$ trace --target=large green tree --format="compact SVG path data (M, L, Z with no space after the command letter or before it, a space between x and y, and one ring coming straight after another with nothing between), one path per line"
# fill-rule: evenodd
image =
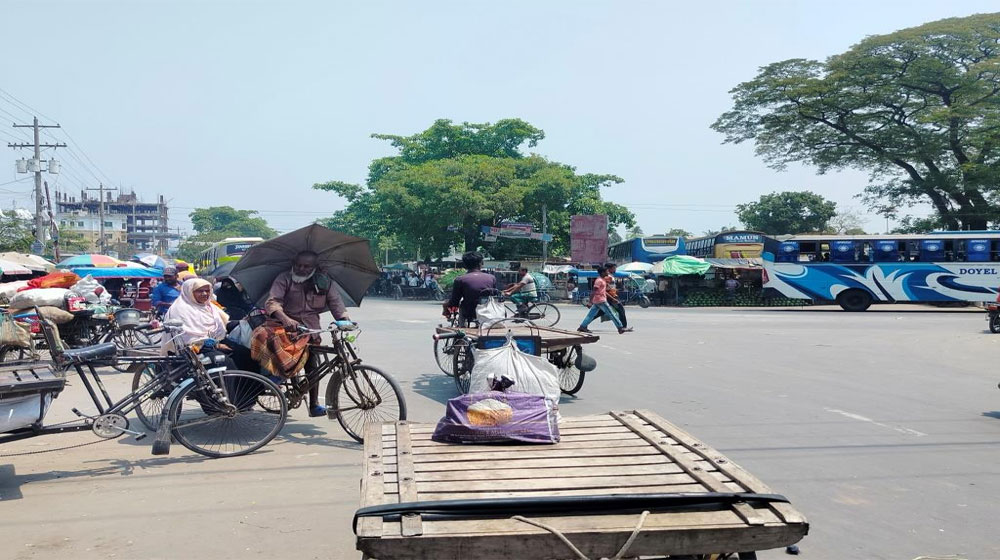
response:
M836 213L836 203L828 201L819 195L808 191L786 191L762 195L758 201L737 205L737 215L746 228L774 235L820 232L826 229L829 221Z
M276 236L278 232L269 226L264 218L255 210L240 210L227 206L196 208L189 216L196 234L189 237L179 246L177 256L185 260L194 260L200 252L213 243L229 237L261 237L265 239Z
M31 220L27 220L18 216L16 212L8 210L9 211L0 211L0 250L5 251L12 251L25 253L29 251L34 238L33 230Z
M888 34L866 38L846 52L823 61L792 59L764 66L753 80L741 84L731 91L735 105L712 125L714 129L724 134L726 143L755 142L757 153L772 166L779 169L794 161L816 166L819 172L853 167L871 173L864 197L878 211L890 217L915 203L929 202L948 229L984 229L1000 215L1000 14L985 14L942 20Z
M626 207L602 200L601 189L623 181L618 176L602 174L578 174L573 167L522 151L524 147L533 148L544 136L543 131L519 119L505 119L492 124L454 123L448 120L438 120L426 131L410 136L376 134L372 137L390 141L399 154L371 161L365 186L334 181L313 185L316 189L334 192L347 200L347 207L323 222L329 226L378 241L393 234L396 240L395 246L411 255L430 257L446 254L455 245L470 250L482 245L480 230L482 226L495 226L504 221L528 222L541 226L546 208L548 229L555 236L549 253L558 254L568 252L570 216L574 214L608 214L610 227L634 225L634 216ZM539 241L501 239L488 246L494 257L540 253Z

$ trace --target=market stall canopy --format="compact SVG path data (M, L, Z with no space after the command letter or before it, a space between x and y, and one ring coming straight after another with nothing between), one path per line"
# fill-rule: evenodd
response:
M403 263L393 263L393 264L382 267L385 270L413 270L409 266Z
M546 274L558 274L567 273L571 271L576 270L573 266L567 265L551 265L547 264L543 266L542 272Z
M119 278L162 278L162 270L135 264L131 266L109 267L71 267L70 270L74 273L83 278L89 275L96 279Z
M705 261L709 263L712 267L726 269L757 269L762 268L762 258L706 258Z
M536 285L536 289L541 290L551 290L553 286L549 278L543 274L538 272L531 272L530 274L535 281Z
M310 250L318 254L318 268L331 277L340 288L345 305L358 305L368 289L378 276L380 272L370 250L370 242L366 239L348 235L317 224L313 224L253 246L246 253L232 270L231 276L241 284L252 301L261 304L266 300L273 281L279 274L291 270L295 256L301 251Z
M139 263L148 267L155 268L162 270L168 265L167 261L162 257L158 255L150 253L139 253L132 256L131 261Z
M55 264L45 259L40 256L14 252L0 252L0 259L21 265L33 271L44 272L50 272L56 268Z
M58 269L72 269L76 267L118 267L125 264L124 262L109 256L98 254L84 254L65 259L56 265Z
M622 271L643 274L650 272L653 268L654 265L650 263L640 262L636 261L616 267L618 271Z
M696 257L684 255L675 256L669 257L655 264L651 272L656 275L667 276L699 275L703 275L713 266L706 261Z
M3 276L16 275L31 275L33 271L25 266L18 263L0 259L0 272Z

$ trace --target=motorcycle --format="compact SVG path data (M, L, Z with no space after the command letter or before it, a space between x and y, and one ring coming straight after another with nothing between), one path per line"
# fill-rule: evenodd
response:
M988 303L986 307L987 313L987 319L990 331L995 334L1000 333L1000 303Z

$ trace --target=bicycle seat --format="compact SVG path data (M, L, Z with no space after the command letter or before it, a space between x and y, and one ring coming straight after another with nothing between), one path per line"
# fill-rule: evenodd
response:
M104 360L115 357L117 353L117 346L113 343L108 342L76 349L69 349L62 352L62 357L64 360L79 364L83 364L92 361Z

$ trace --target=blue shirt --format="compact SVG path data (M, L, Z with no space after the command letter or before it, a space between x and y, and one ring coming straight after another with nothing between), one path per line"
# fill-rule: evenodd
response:
M154 308L167 307L175 301L180 296L179 283L175 286L171 286L165 282L161 282L155 287L151 293L151 303Z

